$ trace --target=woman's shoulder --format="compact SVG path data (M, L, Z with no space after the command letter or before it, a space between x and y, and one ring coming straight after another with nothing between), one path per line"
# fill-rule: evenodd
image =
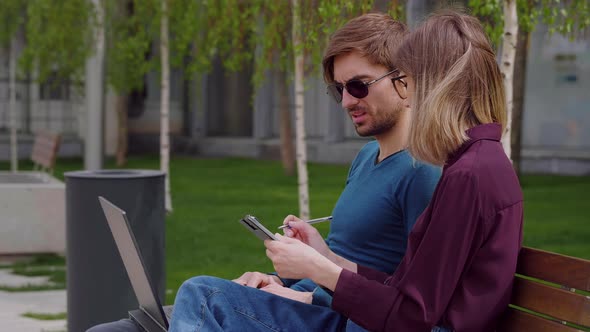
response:
M518 178L510 161L506 155L500 144L494 144L491 142L482 141L472 147L467 151L452 165L446 169L443 175L447 182L453 183L458 182L463 184L468 182L473 186L474 194L480 201L493 206L495 210L501 209L507 206L514 204L523 200L522 192Z

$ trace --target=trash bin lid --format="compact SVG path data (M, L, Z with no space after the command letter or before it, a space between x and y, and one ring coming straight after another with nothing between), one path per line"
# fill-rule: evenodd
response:
M160 177L165 175L165 173L161 171L157 170L137 169L104 169L100 170L89 170L75 171L65 172L64 175L67 178L74 178L97 179L122 179L139 178Z

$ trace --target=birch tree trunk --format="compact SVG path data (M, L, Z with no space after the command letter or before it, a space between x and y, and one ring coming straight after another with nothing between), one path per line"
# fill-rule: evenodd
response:
M11 161L11 172L18 172L18 153L16 119L16 60L17 56L16 43L16 35L14 35L10 43L9 64L9 89L10 93L9 98L9 107L10 129L10 139Z
M95 33L95 54L86 60L85 77L85 101L87 113L86 120L86 127L84 153L84 164L86 170L99 170L103 168L104 124L104 71L105 65L104 61L105 55L105 33L104 20L105 14L103 4L100 0L93 0L97 22Z
M161 122L160 133L160 166L162 171L166 173L165 184L165 207L167 212L172 212L172 205L170 189L169 154L170 154L169 133L169 78L170 74L169 53L168 5L167 0L162 0L161 5L162 12L161 21L160 51L161 55L161 114L160 118Z
M303 83L304 75L304 56L300 48L301 42L301 31L300 10L298 0L291 0L292 8L292 38L294 54L295 82L294 81L295 93L296 150L296 154L298 177L299 199L299 217L305 220L309 219L310 214L309 203L307 162L304 113L304 87Z
M503 0L504 22L504 28L502 49L501 64L500 68L504 79L505 90L506 96L507 112L506 127L502 139L502 144L505 152L510 159L511 157L511 131L512 121L513 99L513 87L514 63L516 54L518 31L518 18L517 13L516 0Z

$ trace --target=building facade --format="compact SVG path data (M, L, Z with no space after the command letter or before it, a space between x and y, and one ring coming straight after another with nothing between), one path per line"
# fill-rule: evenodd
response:
M527 60L522 141L522 171L527 172L574 174L590 174L590 38L587 34L573 42L558 35L550 35L545 27L539 26L532 35ZM211 73L189 80L184 79L181 72L173 71L171 78L170 125L174 153L186 153L198 156L232 156L254 158L280 158L279 121L279 92L275 77L270 73L255 94L250 79L253 71L247 70L237 73L227 73L218 62ZM63 133L65 143L60 155L82 155L85 129L85 115L83 89L68 85L37 84L31 79L17 82L17 123L19 130L21 157L26 159L31 133L43 129ZM358 137L346 113L328 97L319 67L317 76L305 81L305 124L308 146L308 160L314 162L349 163L367 139ZM159 73L151 73L146 76L144 91L133 94L129 99L129 129L131 153L146 151L159 152ZM7 54L0 52L0 158L9 159L8 66ZM112 155L115 151L117 127L113 96L108 94L105 104L105 152Z

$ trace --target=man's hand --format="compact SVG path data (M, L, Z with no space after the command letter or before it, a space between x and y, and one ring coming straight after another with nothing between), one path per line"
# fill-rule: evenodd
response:
M297 279L311 278L312 273L317 269L321 269L328 259L309 246L299 240L276 234L278 240L266 240L264 243L267 249L265 254L270 258L277 273L283 277Z
M325 257L329 257L331 251L328 247L325 241L319 232L316 228L308 224L297 217L292 215L288 215L284 220L282 224L290 226L284 229L284 234L288 237L294 238L310 246Z
M306 292L296 291L287 287L280 285L273 280L270 284L266 286L261 288L261 290L267 292L283 297L297 301L309 304L313 303L312 302L312 292Z
M310 278L315 282L328 288L334 290L342 268L337 265L311 247L300 241L299 240L276 234L277 240L265 240L264 243L267 249L266 254L272 262L276 272L283 277L297 279Z
M261 288L273 283L278 286L282 288L282 283L278 277L273 275L270 275L258 272L245 272L243 275L236 279L232 280L232 281L245 286L256 288Z
M328 246L316 228L308 224L297 217L289 214L284 220L282 224L290 226L284 229L285 236L301 241L314 249L319 253L337 265L341 267L356 273L358 268L356 263L353 262L335 254Z

